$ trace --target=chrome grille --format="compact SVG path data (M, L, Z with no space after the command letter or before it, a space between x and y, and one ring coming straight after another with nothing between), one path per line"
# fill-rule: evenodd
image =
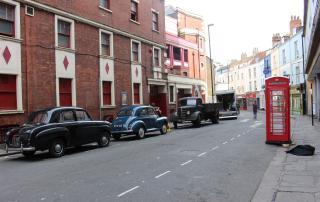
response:
M14 135L11 140L11 146L16 147L20 147L21 145L20 136Z

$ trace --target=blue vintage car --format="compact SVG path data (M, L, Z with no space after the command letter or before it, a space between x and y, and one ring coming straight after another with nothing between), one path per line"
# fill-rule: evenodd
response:
M116 119L112 123L112 135L114 139L119 140L122 136L135 134L138 139L141 139L145 137L145 134L149 132L160 131L161 134L166 134L167 132L168 124L167 117L159 117L152 106L128 106L122 108L119 112Z

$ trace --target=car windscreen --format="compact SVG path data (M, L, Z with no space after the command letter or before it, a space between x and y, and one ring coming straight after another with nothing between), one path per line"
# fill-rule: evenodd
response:
M117 115L119 117L127 116L131 116L133 112L133 110L131 109L121 109Z
M187 99L185 100L181 100L180 102L180 106L196 106L196 99Z
M48 113L45 111L41 111L39 112L35 112L30 115L28 119L28 122L26 123L31 124L37 124L48 123Z

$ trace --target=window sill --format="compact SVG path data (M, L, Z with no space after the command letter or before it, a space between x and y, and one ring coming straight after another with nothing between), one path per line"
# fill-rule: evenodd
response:
M143 63L135 61L131 61L131 64L136 65L141 65Z
M112 14L112 11L110 9L102 7L103 6L99 6L100 9L108 12Z
M169 104L174 105L172 104L176 104L176 102L169 102Z
M112 56L104 55L100 55L100 58L106 59L110 59L114 60L114 57Z
M114 105L104 105L106 106L101 106L101 109L113 109L117 107Z
M154 30L153 28L152 31L158 34L160 34L159 30Z
M75 49L62 47L58 46L54 47L56 48L56 50L66 51L71 53L75 53L76 52Z
M0 110L0 115L11 114L24 114L24 111L22 110Z
M11 41L21 43L22 41L22 39L20 39L16 38L3 35L0 35L0 39Z
M130 22L132 22L138 25L140 25L140 22L130 19Z

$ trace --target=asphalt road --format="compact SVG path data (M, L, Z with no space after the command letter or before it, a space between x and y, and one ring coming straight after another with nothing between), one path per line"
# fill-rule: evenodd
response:
M90 202L99 201L174 202L209 202L214 201L221 202L228 201L243 202L250 201L259 185L265 171L276 152L276 147L265 144L265 127L263 114L259 114L257 121L253 120L251 113L242 112L238 120L226 120L214 125L205 123L201 128L196 128L186 125L165 135L153 134L142 140L136 140L130 137L117 141L112 142L109 147L101 149L91 145L69 150L64 157L56 159L50 158L47 153L41 153L30 159L26 159L19 155L0 158L0 202L17 201L21 202L54 201Z

